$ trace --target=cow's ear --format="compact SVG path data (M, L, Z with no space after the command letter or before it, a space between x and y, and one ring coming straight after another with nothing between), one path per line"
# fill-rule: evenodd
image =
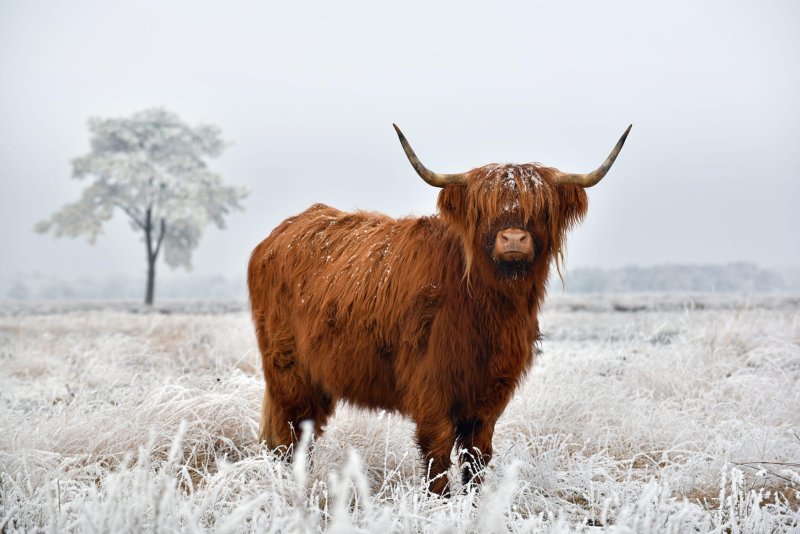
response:
M441 190L438 199L438 209L444 218L452 222L463 224L466 218L466 187L461 185L448 185Z
M583 219L588 210L588 198L583 187L571 184L559 185L557 190L559 194L559 217L558 221L560 230L564 231L572 227Z

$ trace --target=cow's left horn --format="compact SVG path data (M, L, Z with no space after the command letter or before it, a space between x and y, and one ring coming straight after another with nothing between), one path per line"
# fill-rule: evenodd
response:
M437 187L444 187L448 185L466 185L466 173L454 174L441 174L431 171L424 166L419 160L403 134L396 124L393 124L403 148L410 162L420 177L430 185Z
M555 176L556 183L563 184L575 184L586 188L596 185L606 174L610 169L623 146L630 130L632 127L632 123L625 131L610 154L605 161L600 167L588 174L577 174L558 172Z

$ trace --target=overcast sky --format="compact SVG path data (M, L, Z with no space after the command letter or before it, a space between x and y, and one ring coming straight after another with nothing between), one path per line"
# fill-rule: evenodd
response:
M194 256L195 273L243 276L250 251L282 219L320 201L345 209L375 209L395 216L433 213L437 191L419 180L407 161L390 124L397 121L427 167L442 172L460 172L489 162L536 161L572 172L587 172L601 163L629 122L635 127L612 171L590 193L590 214L569 240L567 268L629 264L755 262L767 267L800 265L800 3L794 2L570 2L161 2L5 1L0 4L0 251L0 277L34 271L69 274L145 273L144 246L119 213L93 247L82 240L57 239L32 233L33 224L79 196L85 183L70 179L70 160L88 152L88 117L124 116L148 107L165 106L190 123L217 123L232 145L210 166L229 182L250 188L245 211L231 215L226 231L209 228Z

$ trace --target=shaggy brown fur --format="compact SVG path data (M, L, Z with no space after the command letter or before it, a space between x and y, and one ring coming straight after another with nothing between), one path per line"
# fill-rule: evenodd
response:
M466 185L447 185L438 197L439 216L395 219L373 212L348 213L320 204L282 222L253 252L247 273L252 311L266 382L260 438L271 448L293 444L299 421L312 419L318 435L340 399L366 408L398 411L416 421L416 439L430 469L432 492L447 493L451 451L456 443L472 456L463 473L464 482L480 479L479 468L491 459L493 429L522 376L531 365L539 332L537 319L551 262L561 263L565 232L585 215L588 203L584 190L577 185L554 185L552 169L528 163L524 165L489 165L470 171ZM505 266L494 260L491 253L497 231L511 227L527 230L534 240L534 259L523 265Z

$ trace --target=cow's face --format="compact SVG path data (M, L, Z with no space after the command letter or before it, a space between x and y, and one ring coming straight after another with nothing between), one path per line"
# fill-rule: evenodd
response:
M447 185L439 195L439 208L443 218L455 228L462 237L468 270L476 261L495 276L511 280L524 280L537 262L549 263L554 256L559 260L566 231L583 217L587 208L587 196L580 186L552 184L552 170L531 164L505 164L501 165L488 165L469 172L465 185Z
M534 164L496 164L484 166L465 173L443 174L430 171L421 163L403 135L395 125L400 141L409 160L421 178L432 186L443 188L437 201L443 217L461 235L465 258L465 273L467 277L476 259L478 267L504 279L525 280L532 269L538 267L545 277L550 260L555 259L558 267L563 259L563 242L566 231L583 217L587 208L587 198L583 189L597 184L609 170L623 146L631 127L626 130L602 165L590 173L584 174L567 173Z

